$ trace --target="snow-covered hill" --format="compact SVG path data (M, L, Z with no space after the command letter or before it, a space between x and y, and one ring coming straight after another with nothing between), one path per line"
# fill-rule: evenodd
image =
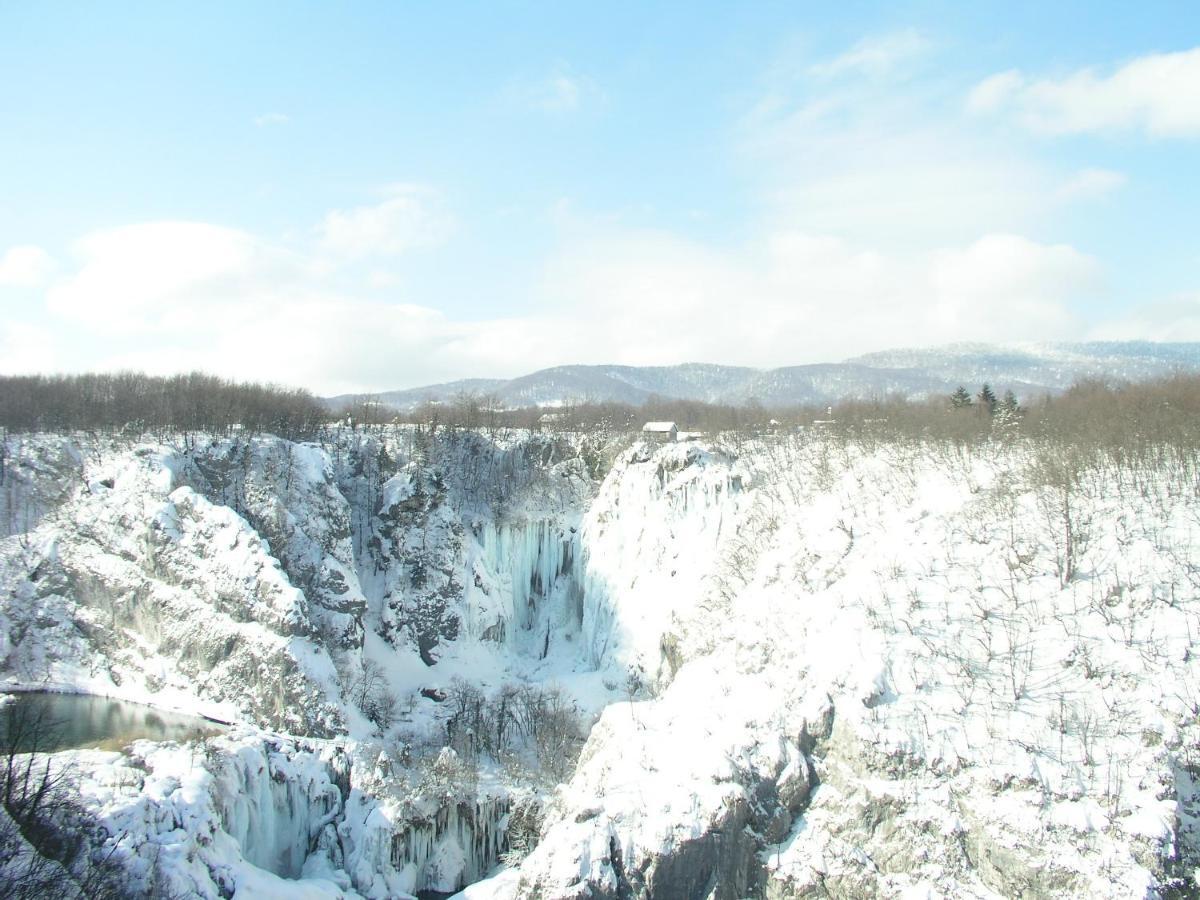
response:
M478 379L377 394L380 403L409 412L427 401L450 402L463 393L494 394L506 407L551 406L569 402L616 402L639 405L654 397L721 403L742 403L753 399L768 405L824 404L846 399L881 397L897 394L916 399L952 392L957 385L978 386L986 381L999 391L1011 389L1023 398L1061 391L1082 378L1098 377L1134 381L1200 368L1200 343L1094 342L1084 343L959 344L936 348L883 351L839 362L766 369L702 364L644 367L608 365L574 365L554 367L509 380ZM361 399L363 395L346 395L326 399L333 409Z
M130 887L203 896L396 896L469 887L465 897L1182 897L1197 889L1200 752L1200 498L1194 454L1167 452L1120 459L1009 435L977 446L846 440L830 434L720 443L630 446L402 428L332 432L318 445L265 438L196 438L164 445L76 436L12 438L4 491L12 534L0 543L0 656L5 676L216 712L244 723L201 748L139 743L130 755L83 751L58 756L82 769L81 793L130 873ZM575 765L575 728L587 734Z

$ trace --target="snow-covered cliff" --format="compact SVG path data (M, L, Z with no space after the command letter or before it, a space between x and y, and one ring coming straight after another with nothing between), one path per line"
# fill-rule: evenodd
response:
M628 518L630 545L610 562L617 601L604 600L648 661L654 640L673 679L659 671L655 697L610 705L592 732L575 776L550 805L539 846L515 874L474 887L470 897L1129 896L1182 896L1196 889L1200 671L1196 472L1191 464L1113 467L1061 458L1068 450L1001 444L965 451L949 447L861 446L820 440L749 447L738 462L678 446L646 458L633 456L605 487L585 526L585 556L598 550L586 540L603 517ZM694 486L672 498L655 489L659 483ZM627 487L640 481L642 503L631 510ZM662 585L699 574L686 593Z
M337 433L322 445L297 444L268 437L213 440L200 437L163 446L82 436L12 438L5 493L12 523L29 524L1 543L0 591L10 599L0 611L0 657L5 675L28 684L59 684L90 691L185 706L206 700L206 710L299 734L328 735L356 726L342 689L362 672L364 645L391 670L418 656L427 667L456 642L489 642L543 656L552 637L546 628L578 629L577 523L593 486L569 448L518 442L507 450L470 433L434 438L400 430L387 434Z
M78 435L10 437L3 488L13 534L0 542L0 671L14 686L80 690L195 711L264 728L259 742L279 741L278 732L311 738L350 735L342 797L282 752L210 742L202 765L213 798L204 813L223 837L221 855L294 881L317 864L372 897L427 889L453 890L485 875L505 848L509 788L457 782L444 791L425 777L375 779L373 757L359 757L358 741L384 739L385 753L415 771L428 769L448 735L446 692L457 682L485 686L528 682L549 657L569 673L581 617L578 522L595 486L575 446L526 436L493 441L475 433L343 430L328 433L320 444L296 444L265 436L216 439L191 435L167 445ZM208 866L214 891L225 891L214 856ZM111 804L100 803L95 814L113 822ZM189 891L206 882L192 872Z
M328 612L318 591L306 596L290 579L264 536L232 508L209 499L197 486L210 490L187 454L164 447L85 447L63 440L69 446L62 458L82 458L70 495L43 516L36 529L1 542L0 591L9 599L0 613L0 654L6 675L28 684L61 684L84 690L134 697L161 696L168 704L207 701L209 709L223 716L244 715L297 733L330 734L342 728L342 716L328 687L335 679L328 646L319 640Z
M242 884L278 895L393 896L470 887L469 897L1023 896L1185 896L1197 887L1200 756L1200 497L1191 458L1123 459L1009 439L974 447L782 437L735 445L636 445L615 456L602 482L577 444L527 436L344 430L315 446L258 437L151 446L68 438L25 438L11 458L31 460L12 496L31 525L0 542L0 651L5 675L225 713L255 726L195 748L143 748L132 758L85 756L111 783L90 794L135 867L141 858L205 896ZM541 812L502 876L484 878L509 849L517 798ZM575 767L572 718L591 730Z

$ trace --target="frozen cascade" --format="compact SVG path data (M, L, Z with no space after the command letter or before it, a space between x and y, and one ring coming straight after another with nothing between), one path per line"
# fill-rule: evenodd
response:
M479 880L496 865L504 848L506 833L505 822L510 805L508 800L497 799L470 803L460 803L443 807L429 822L411 823L407 827L393 834L391 844L392 866L401 871L409 871L415 875L412 891L453 892Z
M518 631L542 634L546 625L577 630L582 622L582 594L576 563L580 555L579 529L548 519L504 524L487 523L477 526L479 555L476 561L476 587L484 596L477 595L474 604L477 637L512 645L519 640ZM544 644L535 649L544 653Z
M451 893L479 880L496 866L506 846L509 799L501 797L481 798L473 802L448 803L431 814L414 817L411 809L375 799L356 789L347 804L345 818L338 828L346 858L346 866L357 889L366 896L413 894L425 891Z
M252 864L285 878L300 878L305 861L322 831L340 815L343 802L337 767L310 751L264 741L257 744L244 744L222 758L220 770L215 773L214 796L224 830L238 842L244 858Z
M582 524L581 626L585 659L597 668L610 664L641 665L648 671L653 671L663 638L671 629L673 620L687 613L679 598L698 602L706 593L717 568L724 539L735 533L744 498L742 475L729 461L692 445L674 445L655 452L635 447L620 462L620 477L608 478Z

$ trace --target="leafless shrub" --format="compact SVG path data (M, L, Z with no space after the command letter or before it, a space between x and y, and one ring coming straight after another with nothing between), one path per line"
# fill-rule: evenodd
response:
M456 678L447 692L450 715L446 721L446 742L464 760L476 760L484 753L499 762L514 763L513 754L522 750L531 751L535 767L527 775L535 782L552 785L566 779L572 773L583 739L578 707L558 688L543 689L532 685L505 685L489 699L478 687Z
M399 701L388 685L386 675L381 665L373 660L365 659L357 672L349 668L343 669L339 674L339 681L343 696L355 705L367 719L375 724L383 731L387 731L396 721L399 711Z

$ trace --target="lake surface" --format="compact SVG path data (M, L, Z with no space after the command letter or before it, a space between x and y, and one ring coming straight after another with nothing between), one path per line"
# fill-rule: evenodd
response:
M27 692L5 695L0 710L0 747L7 749L14 740L20 753L35 749L42 751L88 748L119 750L137 739L182 741L198 739L221 732L223 725L199 717L171 712L145 705L91 695Z

